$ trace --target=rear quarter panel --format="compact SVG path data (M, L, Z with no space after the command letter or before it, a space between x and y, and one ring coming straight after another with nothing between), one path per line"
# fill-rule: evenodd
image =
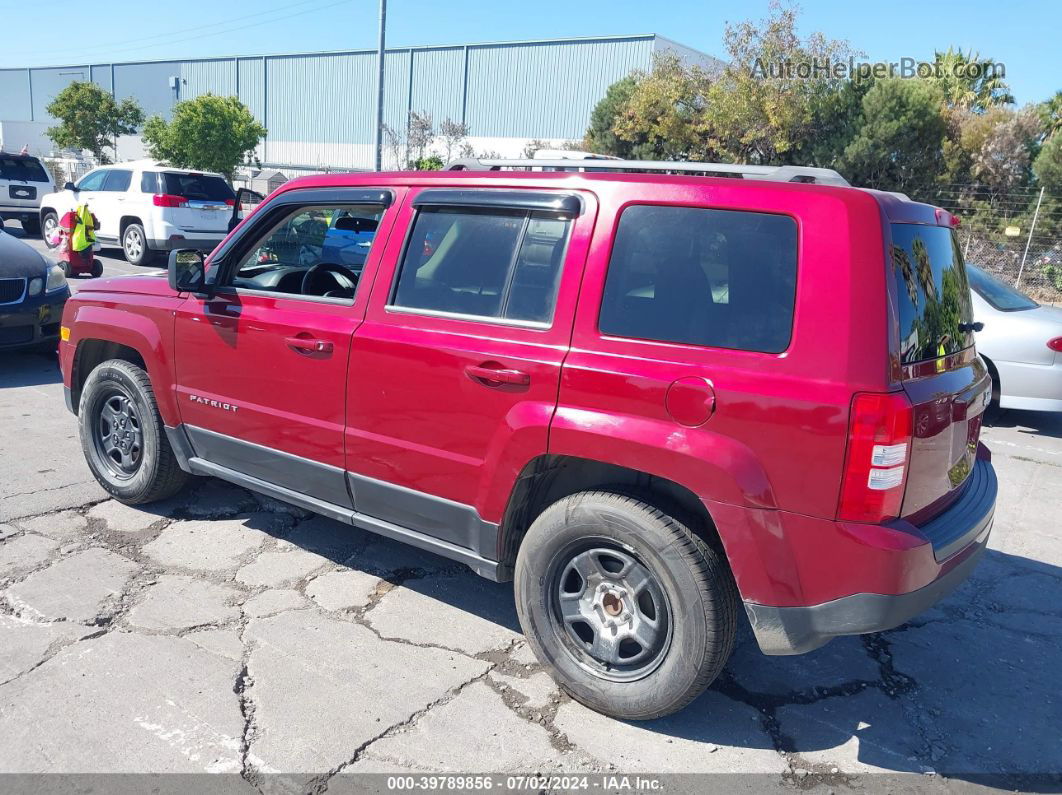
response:
M890 377L887 307L880 208L872 195L849 189L706 178L632 179L630 183L608 183L600 186L601 209L582 284L571 350L563 368L559 404L550 434L550 452L612 462L674 480L708 501L833 518L836 510L852 393L884 390ZM598 314L616 226L625 206L648 203L778 213L795 218L798 228L796 302L791 343L784 353L771 354L613 337L598 332ZM717 395L714 414L700 427L688 428L673 421L664 407L667 390L674 380L690 376L708 379Z

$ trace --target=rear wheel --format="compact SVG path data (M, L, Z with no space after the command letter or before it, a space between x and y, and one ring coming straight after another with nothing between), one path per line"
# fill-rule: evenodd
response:
M58 217L54 211L49 210L42 214L43 236L46 247L53 250L58 244L52 242L53 236L55 235L58 224Z
M167 439L148 376L140 367L123 360L108 360L89 373L82 391L79 409L79 430L82 447L91 471L103 488L125 504L140 504L164 499L178 492L187 482L188 476L179 466Z
M651 719L677 711L698 696L720 673L733 648L737 615L737 591L724 560L678 520L648 504L628 496L606 492L584 492L565 498L546 509L529 528L518 553L515 578L516 604L522 627L536 655L571 697L604 714L623 719Z
M36 236L41 234L41 226L39 218L33 217L28 217L21 222L24 232L29 235Z
M97 278L101 277L103 275L104 269L102 261L98 258L94 258L91 269L91 273L92 277Z
M127 261L134 265L150 265L155 256L155 251L148 247L146 235L143 226L133 222L127 226L122 236L122 245L124 254Z

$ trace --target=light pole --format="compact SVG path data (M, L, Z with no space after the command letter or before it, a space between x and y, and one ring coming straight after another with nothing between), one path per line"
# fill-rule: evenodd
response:
M376 108L376 121L374 147L375 151L374 164L375 171L382 171L384 108L384 95L385 91L384 78L385 44L386 10L386 0L380 0L379 38L378 43L377 99Z

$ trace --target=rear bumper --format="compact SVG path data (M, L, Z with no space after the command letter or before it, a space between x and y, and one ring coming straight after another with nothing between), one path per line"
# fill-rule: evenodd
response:
M761 527L766 534L754 539L752 548L743 544L736 549L739 559L735 561L728 539L724 539L752 627L763 653L775 655L798 654L813 650L836 636L882 631L900 625L946 596L970 574L986 545L992 527L998 485L986 448L981 453L960 497L945 511L919 528L902 519L883 526L833 522L776 511L775 525ZM745 568L756 563L769 569L749 577ZM757 562L747 559L754 552Z
M1043 411L1062 411L1062 361L1057 361L1053 364L1043 365L995 361L1001 385L1000 407L1006 409L1036 410Z
M161 251L168 251L178 249L192 249L208 253L212 251L224 238L224 234L212 235L203 235L185 232L183 236L175 235L168 238L154 239L149 240L148 244L151 249Z

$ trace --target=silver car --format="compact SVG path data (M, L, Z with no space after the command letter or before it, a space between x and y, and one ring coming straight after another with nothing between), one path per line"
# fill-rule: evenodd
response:
M976 334L976 349L986 362L994 381L994 395L1002 408L1048 411L1062 411L1062 308L1041 305L1012 287L977 267L968 264L966 268L971 288L975 320L985 325Z

